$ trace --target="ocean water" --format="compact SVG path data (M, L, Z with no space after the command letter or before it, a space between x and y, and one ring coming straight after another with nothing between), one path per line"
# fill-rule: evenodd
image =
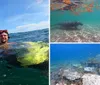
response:
M100 16L99 18L100 12L100 6L98 6L98 10L96 7L98 5L100 5L100 1L98 0L96 0L94 4L94 8L93 6L92 12L85 12L87 11L83 12L79 12L79 14L74 14L73 12L65 10L51 10L51 20L50 18L51 24L51 41L54 42L73 42L73 41L69 39L69 36L72 36L72 38L74 34L74 33L78 35L80 35L82 33L82 34L81 36L85 38L85 40L82 40L82 39L78 37L78 39L81 39L79 40L75 40L74 42L78 42L76 41L83 42L93 42L98 41L96 42L100 41L100 40L95 39L94 41L92 37L92 40L90 39L91 37L88 37L92 35L95 36L100 37ZM78 34L75 30L73 33L72 30L69 34L68 30L67 33L65 29L63 32L61 29L58 29L57 25L59 25L59 23L68 22L76 22L74 21L78 21L82 23L84 25L80 28L84 30L84 32L80 30L79 32L78 30ZM68 37L68 39L67 41L65 38ZM68 34L68 36L66 36L66 33ZM71 35L71 32L73 34L73 35ZM64 31L66 32L65 34ZM97 34L99 35L94 35ZM65 37L63 36L65 36L67 37ZM87 39L89 40L86 40Z
M0 69L1 67L0 72L0 85L47 85L49 84L48 79L48 74L45 73L44 70L39 69L35 68L23 68L25 67L21 68L18 68L13 66L12 68L10 67L9 66L6 61L0 61ZM16 33L10 33L10 37L9 42L27 42L32 41L30 42L42 41L48 43L48 33L49 35L48 29L43 29L41 30L32 31L28 32Z
M10 34L10 37L9 42L21 42L34 41L32 42L40 41L47 42L48 44L49 40L48 42L49 38L48 40L49 35L47 34L49 34L48 29L41 29L43 30L38 30L27 32L13 33Z
M86 62L88 59L96 57L98 55L100 55L100 48L100 44L51 44L50 48L52 49L50 50L51 54L49 55L51 55L50 59L51 67L51 71L56 69L60 67L64 67L62 66L66 67L70 64L75 65L77 65L83 62ZM99 62L100 60L100 56L98 58Z
M69 21L79 21L83 23L84 24L91 24L89 25L95 24L93 25L97 24L95 25L100 24L100 16L99 18L100 12L100 6L97 10L96 7L93 7L92 12L85 12L87 11L83 12L79 12L79 14L77 15L70 11L64 10L55 10L51 11L51 18L50 16L51 20L51 26L56 24L59 23ZM99 6L100 5L100 1L98 1Z

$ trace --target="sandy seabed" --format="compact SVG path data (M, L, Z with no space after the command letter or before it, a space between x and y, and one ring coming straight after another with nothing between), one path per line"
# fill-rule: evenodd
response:
M63 30L58 28L52 29L51 30L51 42L100 42L100 25L97 26L95 25L96 26L92 25L94 26L90 25L87 24L83 26L82 25L81 30Z

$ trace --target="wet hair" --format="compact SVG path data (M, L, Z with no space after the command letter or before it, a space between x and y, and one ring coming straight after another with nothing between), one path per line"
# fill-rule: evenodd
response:
M0 30L0 34L5 33L9 36L7 37L10 38L7 30Z

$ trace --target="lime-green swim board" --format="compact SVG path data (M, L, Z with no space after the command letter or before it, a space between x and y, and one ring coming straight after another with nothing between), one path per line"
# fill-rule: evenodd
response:
M17 60L19 63L20 61L21 66L28 66L33 65L40 64L46 61L48 61L49 57L48 58L49 54L49 47L48 43L42 42L23 42L19 43L13 44L9 46L11 48L9 49L8 50L8 54L7 55L11 55L12 56L12 57L8 57L8 59L11 58L15 57L15 56L13 56L11 54L17 55L16 56L16 61Z

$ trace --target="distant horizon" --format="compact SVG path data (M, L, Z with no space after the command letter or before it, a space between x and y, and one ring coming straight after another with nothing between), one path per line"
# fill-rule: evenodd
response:
M49 28L44 28L42 29L32 30L20 32L9 32L9 31L8 29L9 34L17 33L21 33L34 31L43 30L48 29L49 31ZM5 30L6 30L6 29L5 28Z

